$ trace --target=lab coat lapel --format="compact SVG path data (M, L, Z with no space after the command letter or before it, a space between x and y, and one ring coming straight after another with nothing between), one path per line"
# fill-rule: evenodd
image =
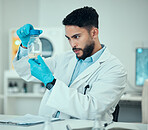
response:
M74 84L85 77L91 73L94 73L98 68L99 70L100 64L100 63L96 61L97 62L93 64L86 69L79 75L78 76L73 82L72 85Z
M108 49L106 48L101 56L95 63L90 66L85 70L75 79L71 85L71 86L77 82L85 77L91 73L92 73L92 74L100 68L101 64L107 60L110 56L110 53Z

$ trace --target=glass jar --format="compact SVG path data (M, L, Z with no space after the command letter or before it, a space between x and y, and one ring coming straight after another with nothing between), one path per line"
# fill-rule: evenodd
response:
M40 32L40 30L30 30L30 39L28 43L28 57L31 59L37 59L38 54L39 55L42 55L42 44L39 38Z
M47 116L42 116L44 117L44 121L43 128L42 130L53 130L53 127L51 122L51 118Z
M97 112L96 113L94 123L92 130L105 130L104 126L102 122L102 115Z

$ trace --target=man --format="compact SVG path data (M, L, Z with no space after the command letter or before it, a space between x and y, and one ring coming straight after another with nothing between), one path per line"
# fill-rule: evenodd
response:
M68 118L91 119L95 119L96 113L102 116L102 120L110 122L112 119L112 115L126 85L126 72L123 66L117 58L110 53L106 46L100 43L98 36L98 15L95 9L91 7L83 7L75 10L71 13L62 21L65 26L65 35L69 41L73 51L66 52L61 55L44 59L39 55L37 60L29 59L28 61L27 52L27 45L29 38L29 31L33 29L32 25L28 24L20 28L17 33L20 38L22 42L16 57L14 60L14 66L17 72L21 77L27 81L37 81L39 80L43 82L47 88L40 105L39 111L39 115L47 115L51 117Z

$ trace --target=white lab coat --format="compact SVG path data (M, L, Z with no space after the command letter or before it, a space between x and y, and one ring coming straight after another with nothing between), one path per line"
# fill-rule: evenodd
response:
M45 62L48 66L52 72L55 78L57 79L52 91L46 90L40 105L39 112L40 115L47 115L52 117L58 111L60 111L60 115L59 118L68 118L73 117L83 119L94 119L97 112L102 115L102 120L107 121L112 121L112 114L120 98L123 93L123 91L126 86L126 78L127 74L123 66L117 58L111 54L107 48L106 48L101 56L95 63L90 66L85 70L74 80L72 84L68 87L77 61L75 54L71 51L65 53L58 56L52 58L48 58L44 59ZM37 81L37 79L31 76L30 69L28 61L28 56L20 58L20 60L14 59L14 66L16 70L20 77L27 81ZM86 95L84 95L84 91L86 84L90 86L87 90Z

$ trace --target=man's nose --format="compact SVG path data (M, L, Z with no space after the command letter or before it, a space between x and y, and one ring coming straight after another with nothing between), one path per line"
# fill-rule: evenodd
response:
M75 40L71 40L70 43L72 48L77 46L77 44Z

